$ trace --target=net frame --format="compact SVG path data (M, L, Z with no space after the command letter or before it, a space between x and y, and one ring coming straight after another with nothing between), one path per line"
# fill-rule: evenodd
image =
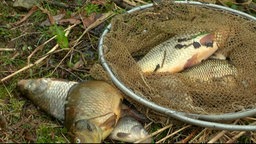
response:
M109 32L111 28L111 24L109 24L102 34L100 39L98 48L99 52L99 59L103 67L106 71L114 84L123 92L129 97L139 103L161 113L184 122L192 124L199 126L212 128L219 129L227 130L250 131L256 131L256 126L246 125L224 124L225 123L215 122L213 121L224 121L237 119L249 116L255 115L256 113L256 109L250 109L238 112L233 113L229 113L218 115L211 115L198 114L186 113L177 111L160 106L150 101L143 98L139 95L135 94L132 90L128 88L120 81L118 79L114 74L111 69L106 60L104 57L103 47L104 41L104 36ZM210 8L214 8L224 10L232 13L236 15L242 16L251 20L256 21L256 18L243 12L222 6L208 3L204 3L192 1L175 1L175 3L183 4L196 5L205 6ZM127 13L131 13L137 11L152 7L154 5L152 4L149 4L137 7L136 7L128 11L127 12Z

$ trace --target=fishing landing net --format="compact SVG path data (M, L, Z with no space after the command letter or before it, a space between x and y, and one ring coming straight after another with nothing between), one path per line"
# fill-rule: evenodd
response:
M135 93L150 101L154 102L160 106L180 112L196 114L210 115L230 113L256 108L256 22L224 10L210 8L206 6L194 5L188 5L166 1L149 8L127 14L119 15L112 19L111 24L111 28L104 38L103 51L104 49L104 56L108 64L115 75L121 82ZM221 53L237 69L236 74L229 77L224 77L217 80L213 79L207 81L203 81L191 79L179 73L170 74L166 73L160 73L144 74L136 63L141 58L153 47L177 35L191 34L199 32L211 32L221 31L222 35L217 41L220 46L216 53ZM130 102L136 105L137 109L148 116L152 120L159 122L165 122L166 116L148 108L127 97ZM100 64L95 64L91 71L93 78L111 82L111 80Z

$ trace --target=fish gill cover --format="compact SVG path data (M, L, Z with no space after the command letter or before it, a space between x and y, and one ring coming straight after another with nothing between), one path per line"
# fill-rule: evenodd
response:
M112 19L112 26L110 31L104 38L104 44L105 58L118 79L137 94L161 106L179 111L198 114L220 114L240 111L244 109L256 107L256 88L256 51L255 47L256 43L256 22L228 12L211 8L205 6L180 4L166 1L163 2L150 8L127 14L120 15ZM188 77L191 72L184 74L182 72L172 73L155 71L150 73L146 73L142 71L137 63L144 56L154 47L173 37L184 36L177 40L182 41L191 39L191 35L200 33L209 33L214 34L214 39L204 44L210 49L214 42L218 45L218 49L215 53L223 56L227 62L226 65L220 67L219 72L215 78L214 71L218 73L218 68L212 66L204 67L196 74L204 74L210 77L206 80L200 80L201 75L196 81L195 77ZM137 104L137 108L155 121L162 122L167 119L165 116L154 111L148 112L146 108L129 98L126 98L130 101ZM97 63L91 71L94 78L103 80L110 81L102 67ZM162 59L173 57L163 52ZM199 41L194 41L199 43L195 48L200 48ZM156 65L156 70L162 65Z

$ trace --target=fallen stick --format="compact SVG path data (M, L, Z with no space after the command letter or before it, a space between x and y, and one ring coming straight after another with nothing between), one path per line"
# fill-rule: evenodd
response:
M16 49L14 48L0 48L0 51L16 51Z
M46 55L39 59L34 63L32 64L30 63L26 65L26 66L11 74L1 79L1 82L3 82L12 77L18 74L19 73L20 73L34 66L39 64L40 63L46 58L53 52L57 49L59 45L57 44L49 51L48 51ZM69 33L71 29L72 26L73 28L75 24L76 25L75 23L74 25L70 26L69 27L65 34L66 37Z
M114 13L113 12L109 12L105 14L98 19L85 29L84 31L80 36L75 42L75 43L70 50L64 57L60 62L55 68L51 74L53 74L60 65L66 58L74 49L74 47L76 47L79 43L83 36L92 29L96 27L102 23L103 22L110 17L114 15Z
M182 131L187 128L191 126L192 125L188 125L184 127L183 127L180 129L174 132L160 140L155 143L160 143L173 136L181 131Z

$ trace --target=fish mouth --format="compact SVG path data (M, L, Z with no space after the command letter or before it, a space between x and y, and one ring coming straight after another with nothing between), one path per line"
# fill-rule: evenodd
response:
M24 87L28 80L20 80L17 84L17 85L20 90L24 89Z

